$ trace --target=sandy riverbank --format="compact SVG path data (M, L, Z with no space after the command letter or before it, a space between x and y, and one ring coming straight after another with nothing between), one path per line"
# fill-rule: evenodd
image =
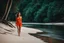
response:
M17 36L17 29L16 28L12 28L1 23L0 24L0 43L45 43L45 42L39 39L28 34L29 33L33 33L40 32L40 30L34 29L32 28L22 27L21 32L21 36L19 36L21 37ZM14 23L13 24L14 26Z

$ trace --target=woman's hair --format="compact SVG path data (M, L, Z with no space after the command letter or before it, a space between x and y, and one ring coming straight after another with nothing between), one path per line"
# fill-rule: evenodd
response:
M16 16L17 17L18 17L20 12L18 12Z

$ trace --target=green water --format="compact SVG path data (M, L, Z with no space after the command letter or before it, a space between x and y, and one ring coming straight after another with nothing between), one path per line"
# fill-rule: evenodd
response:
M46 25L24 25L24 26L32 28L38 29L42 31L46 32L53 36L58 35L55 37L61 37L59 38L64 39L64 26L59 26L55 25L57 26L53 25L48 25L50 26Z

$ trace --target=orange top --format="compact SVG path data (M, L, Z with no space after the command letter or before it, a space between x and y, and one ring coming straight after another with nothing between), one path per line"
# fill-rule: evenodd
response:
M16 18L16 26L22 26L22 17L20 16Z

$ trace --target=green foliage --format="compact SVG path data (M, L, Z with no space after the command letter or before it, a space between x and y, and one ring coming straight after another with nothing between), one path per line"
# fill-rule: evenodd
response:
M64 20L63 21L64 17L63 19L64 15L64 12L63 14L64 10L64 1L60 0L20 0L20 3L18 4L13 4L16 5L13 9L14 9L14 12L20 11L23 18L23 22L63 22ZM59 19L58 20L58 18L59 18Z

